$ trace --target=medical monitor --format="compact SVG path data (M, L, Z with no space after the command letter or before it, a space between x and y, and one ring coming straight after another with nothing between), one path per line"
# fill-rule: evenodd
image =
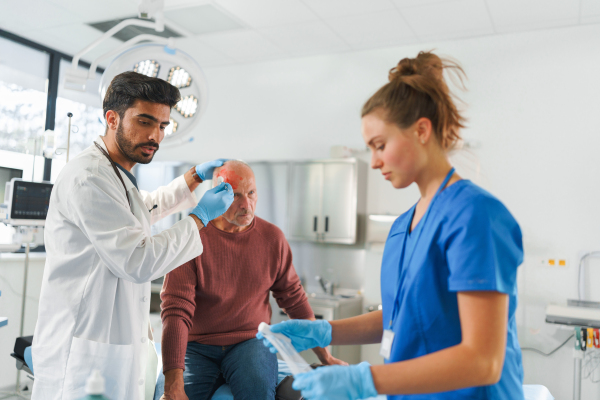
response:
M21 169L17 169L5 167L0 167L0 203L4 202L5 196L5 189L6 183L8 183L14 178L22 178L23 172Z
M48 182L31 182L16 178L14 178L6 186L7 194L5 197L8 208L8 223L14 226L44 226L47 214L53 185Z

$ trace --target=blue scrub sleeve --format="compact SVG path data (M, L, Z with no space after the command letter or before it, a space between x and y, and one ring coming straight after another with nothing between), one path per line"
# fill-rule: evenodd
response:
M451 228L446 246L449 271L448 285L450 291L496 291L508 294L516 294L516 285L517 269L523 260L522 235L519 225L503 204L493 197L482 196L466 204L464 208L457 212L454 219L450 224Z

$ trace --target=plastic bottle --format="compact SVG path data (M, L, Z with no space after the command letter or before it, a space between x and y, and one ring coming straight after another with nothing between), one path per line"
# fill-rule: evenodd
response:
M79 400L111 400L104 396L105 386L105 381L101 374L99 370L93 370L91 376L87 379L85 389L87 396Z

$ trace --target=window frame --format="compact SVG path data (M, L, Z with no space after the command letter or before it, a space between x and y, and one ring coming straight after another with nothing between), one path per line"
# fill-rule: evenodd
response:
M72 63L73 57L69 55L28 39L22 37L2 29L0 29L0 37L48 54L49 56L48 83L46 113L45 130L55 130L56 106L58 93L60 62L63 59ZM45 181L50 181L51 175L52 159L45 157L43 179ZM80 60L78 65L90 69L90 63ZM103 73L104 69L98 67L96 72Z

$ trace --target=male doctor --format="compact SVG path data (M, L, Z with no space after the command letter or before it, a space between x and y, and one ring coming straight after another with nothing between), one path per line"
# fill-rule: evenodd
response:
M113 400L152 399L156 380L157 358L148 321L150 292L150 282L201 254L203 249L199 232L208 222L224 213L233 202L233 192L229 184L222 184L207 192L198 203L192 191L223 162L218 160L198 165L166 186L151 193L138 190L135 178L130 171L136 163L150 163L164 136L164 131L169 122L171 108L180 100L179 90L165 81L132 72L126 72L115 77L108 88L103 104L107 127L106 134L67 164L56 181L51 197L45 232L47 256L39 304L39 312L32 350L35 378L32 400L72 400L84 397L86 380L95 368L101 371L106 383L106 396ZM151 225L168 215L195 206L192 214L158 235L151 236Z

